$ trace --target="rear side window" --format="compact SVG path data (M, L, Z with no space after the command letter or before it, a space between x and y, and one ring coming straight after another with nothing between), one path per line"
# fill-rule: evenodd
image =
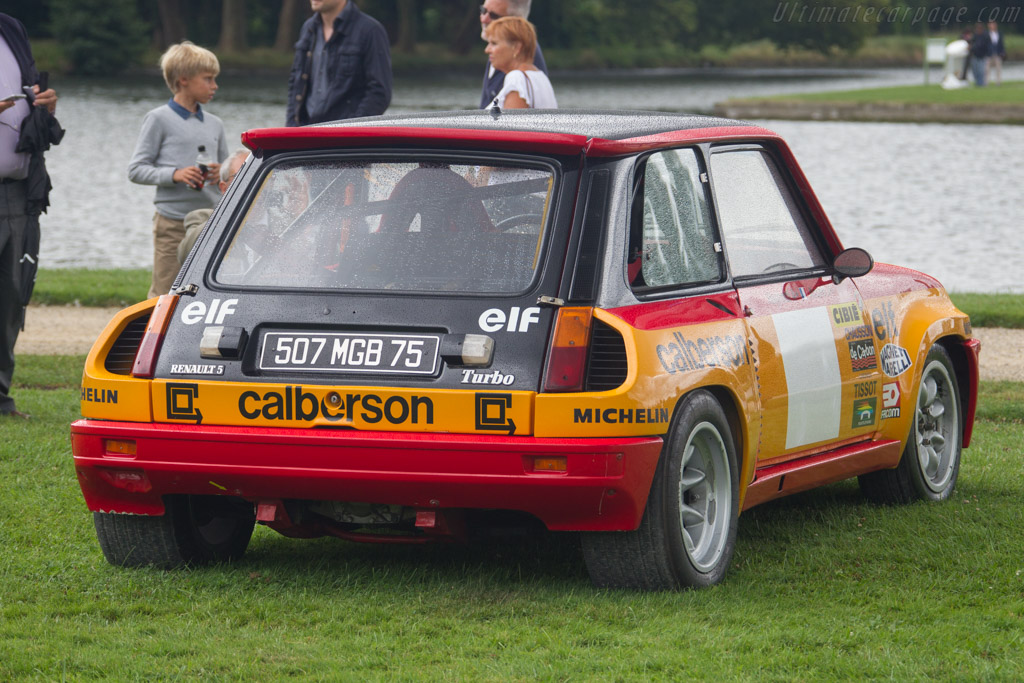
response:
M739 277L819 267L825 263L799 208L773 159L763 150L743 149L712 154L711 167L725 248L733 275Z
M717 281L722 277L715 236L701 178L701 171L694 149L680 149L655 153L648 157L634 202L628 275L632 287L638 290L662 288L678 285Z
M387 162L317 161L281 163L263 177L262 183L213 276L221 284L248 287L502 293L516 293L528 288L537 274L555 176L552 170L509 166L397 161Z

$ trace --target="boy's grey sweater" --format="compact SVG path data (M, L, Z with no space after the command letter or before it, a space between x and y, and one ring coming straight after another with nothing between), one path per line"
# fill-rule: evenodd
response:
M204 109L202 122L194 115L184 119L166 104L147 112L128 170L128 176L132 182L157 186L154 204L158 214L174 220L181 220L189 211L215 206L221 195L216 183L208 183L202 191L196 191L184 183L175 183L172 178L176 169L194 165L199 145L205 145L207 152L220 163L229 155L222 120Z

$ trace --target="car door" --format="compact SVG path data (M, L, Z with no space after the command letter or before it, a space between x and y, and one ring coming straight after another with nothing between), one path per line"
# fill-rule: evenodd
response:
M850 280L834 281L824 240L799 201L787 172L768 148L758 145L734 145L712 149L710 165L727 262L745 315L764 418L757 459L761 465L833 448L840 443L869 438L876 429L880 387L876 349L858 290Z

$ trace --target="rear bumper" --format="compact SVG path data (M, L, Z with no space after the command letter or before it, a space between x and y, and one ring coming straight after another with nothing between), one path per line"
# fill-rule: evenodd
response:
M631 530L639 526L662 444L660 437L594 439L287 429L151 424L82 419L71 425L72 448L77 475L89 509L96 511L159 515L165 512L161 496L171 494L232 495L256 502L279 499L329 500L393 504L425 509L505 509L531 513L553 530ZM533 459L538 456L565 456L566 472L533 472ZM107 439L135 440L136 455L126 456L108 452Z

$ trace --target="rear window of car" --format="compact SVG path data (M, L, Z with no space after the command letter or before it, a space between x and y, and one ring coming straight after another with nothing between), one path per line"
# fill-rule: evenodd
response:
M310 160L281 162L263 176L259 187L214 272L215 282L238 287L407 291L418 292L515 293L528 289L538 271L556 177L552 168L498 164L451 163L444 161L390 161Z

